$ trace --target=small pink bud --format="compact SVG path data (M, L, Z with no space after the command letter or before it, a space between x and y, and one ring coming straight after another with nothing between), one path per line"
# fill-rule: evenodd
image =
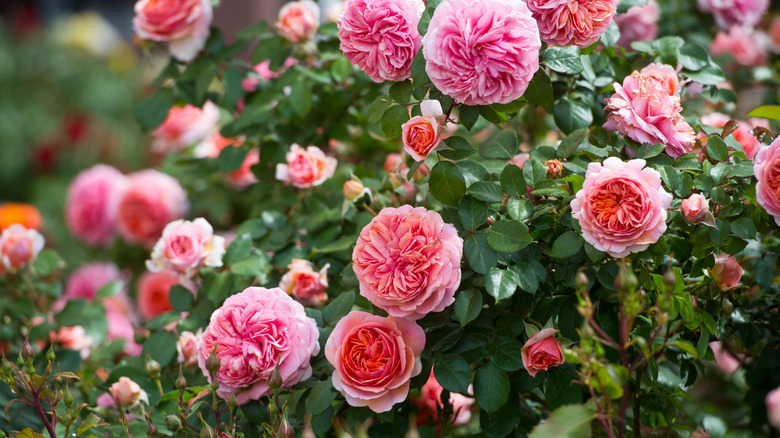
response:
M713 279L719 288L723 291L729 290L739 286L743 270L737 261L732 257L726 254L722 254L715 257L715 263L714 267L710 269L710 274Z
M688 198L683 200L681 208L683 216L692 224L696 224L704 220L709 215L709 202L703 195L696 193L698 194L693 194Z
M345 182L343 186L343 193L345 198L350 201L353 201L359 197L364 191L364 187L362 183L359 179L353 179Z

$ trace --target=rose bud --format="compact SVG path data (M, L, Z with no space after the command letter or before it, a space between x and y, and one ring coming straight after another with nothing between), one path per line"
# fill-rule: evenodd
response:
M109 391L114 401L118 407L128 407L140 401L148 402L148 396L137 383L128 378L123 376L115 383L109 387Z
M709 270L710 274L713 280L722 291L730 290L740 285L740 280L743 273L743 270L736 260L732 257L726 254L722 254L715 257L715 266Z
M545 176L549 179L557 179L562 177L564 173L564 169L561 162L556 159L546 161L547 172Z
M521 353L522 362L525 368L531 377L535 377L538 371L547 371L550 367L560 365L565 361L559 341L554 337L558 330L550 328L546 328L531 337L522 348Z
M705 197L700 194L696 193L685 199L682 202L681 210L683 215L689 223L695 224L700 222L707 218L709 211L709 202Z
M346 181L343 186L343 193L345 198L350 201L354 201L355 200L362 195L365 189L361 181L354 176L353 179Z
M441 140L439 135L441 128L439 119L443 117L443 113L441 105L438 100L425 100L420 105L422 116L417 116L412 118L402 125L402 139L405 151L408 153L417 161L423 160L427 158L428 154L438 146Z
M430 167L424 161L415 171L413 175L413 179L415 183L419 184L423 182L424 178L430 174Z

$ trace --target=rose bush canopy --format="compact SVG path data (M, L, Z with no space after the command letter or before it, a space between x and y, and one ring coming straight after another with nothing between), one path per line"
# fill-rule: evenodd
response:
M135 43L153 74L141 75L143 94L134 111L142 144L138 160L124 160L120 140L107 134L100 142L111 145L61 171L62 182L0 204L1 369L2 436L298 437L718 437L777 436L780 424L780 16L765 0L428 0L295 1L283 5L274 23L259 22L228 36L211 24L219 3L206 0L138 0L134 9ZM65 123L69 147L35 146L35 150L75 153L79 130ZM57 172L36 163L36 178Z

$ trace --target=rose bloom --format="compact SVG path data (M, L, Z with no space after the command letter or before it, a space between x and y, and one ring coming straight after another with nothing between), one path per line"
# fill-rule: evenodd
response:
M284 387L291 387L300 381L308 379L312 373L310 359L321 351L318 341L319 334L315 321L307 316L303 306L295 301L279 288L268 289L259 287L251 287L226 299L222 306L213 313L198 348L198 362L201 369L211 382L211 377L205 361L215 348L219 366L215 376L220 386L216 393L226 400L234 393L239 404L244 404L251 400L257 400L271 392L268 382L277 365Z
M349 0L338 21L338 35L340 42L340 48L352 65L356 65L372 80L379 83L385 81L402 81L411 77L411 63L420 46L422 39L417 29L421 17L425 7L421 0Z
M686 220L692 224L698 223L704 220L709 214L709 202L703 195L696 193L683 200L681 206L682 213Z
M709 47L711 55L731 55L738 64L749 67L762 66L767 64L767 48L765 43L755 30L737 25L735 25L730 28L728 33L719 31Z
M668 65L652 63L645 67L640 71L640 75L653 78L660 82L670 96L679 96L681 88L678 75L674 68Z
M733 374L740 368L740 360L736 358L727 350L723 348L723 343L720 341L715 341L708 343L713 352L716 364L724 373Z
M142 319L147 320L173 310L169 297L170 288L180 283L179 277L175 272L167 271L160 272L148 272L143 274L138 282L137 293L137 305L139 313Z
M6 270L11 271L15 271L23 267L34 260L43 248L45 243L43 236L37 231L33 229L28 229L18 224L13 224L1 232L0 237L0 273Z
M287 3L281 9L275 26L281 36L290 41L295 43L310 39L316 32L319 27L320 17L320 9L317 3L310 0L301 0Z
M757 202L771 215L774 216L775 222L780 226L780 137L774 140L768 147L761 148L756 155L754 161L754 174L757 180L756 191Z
M221 267L225 251L224 238L214 234L212 226L204 218L198 218L192 221L179 220L172 222L165 227L162 236L153 249L150 259L146 261L146 266L149 271L158 272L168 269L190 278L200 267Z
M735 139L740 143L747 158L753 160L762 145L754 135L750 131L751 128L760 127L770 128L764 119L752 119L747 122L742 121L738 121L738 127L732 133ZM715 112L701 117L700 120L702 124L718 128L722 128L732 119L727 115ZM699 138L703 139L707 134L700 133Z
M527 4L538 24L542 40L552 46L564 46L575 45L581 48L585 48L596 42L609 26L616 12L617 0L592 0L588 1L576 0L527 0Z
M743 269L735 259L727 254L721 254L716 256L715 257L715 264L710 270L710 275L715 283L723 292L737 287L741 285L740 281L743 273Z
M414 208L408 205L397 208L385 207L360 233L352 257L354 271L360 283L360 293L375 305L385 310L389 315L414 320L420 319L429 313L442 311L454 302L454 294L460 284L461 274L460 264L463 252L463 242L452 225L444 222L439 214L421 207Z
M769 5L769 0L698 0L699 9L704 12L708 12L712 13L717 24L721 27L725 29L735 24L752 27L758 24L768 9Z
M767 394L765 399L765 403L767 407L767 416L769 424L776 428L776 429L780 429L780 386Z
M187 194L176 179L155 170L148 169L130 175L128 188L120 198L118 209L118 228L121 235L129 242L133 243L138 242L148 247L153 246L160 237L166 224L183 217L188 209Z
M124 341L123 353L128 356L140 356L142 351L142 346L135 342L135 330L133 324L128 315L125 314L111 306L106 306L106 314L108 325L107 337L109 341Z
M53 333L53 341L61 344L64 348L72 350L79 351L82 359L86 359L90 354L90 350L93 344L93 339L87 335L85 329L81 326L66 327L62 327L55 333Z
M137 383L128 378L123 376L116 382L109 387L109 392L118 407L128 407L142 401L148 404L148 395Z
M257 178L250 168L260 162L260 151L256 148L252 148L247 152L242 163L238 169L225 173L224 178L228 185L236 189L242 189L258 182ZM244 143L245 138L241 136L233 138L225 138L215 129L210 136L195 148L194 153L196 157L203 157L216 158L220 155L221 151L227 147L241 147Z
M554 338L558 330L550 328L545 328L529 338L522 348L521 353L521 357L524 367L531 377L535 377L539 371L546 371L551 367L561 365L565 360L559 341Z
M643 6L634 6L630 8L623 14L615 15L614 19L620 30L620 38L614 46L630 50L632 42L640 41L653 40L658 36L658 22L660 18L660 9L655 0L651 0Z
M166 118L152 133L153 138L152 149L159 153L169 153L177 151L204 140L216 128L220 118L219 108L212 101L206 101L202 109L190 104L181 107L175 106L170 109Z
M453 98L457 102L469 105L483 105L512 102L522 96L539 67L538 61L541 44L536 23L524 1L520 0L446 0L437 7L431 20L428 32L423 39L423 52L426 62L426 72L437 89Z
M0 230L7 228L13 224L18 224L30 229L40 230L42 226L42 219L39 211L34 205L23 203L13 203L7 202L0 205Z
M609 112L604 128L613 131L617 131L640 143L660 143L666 145L665 152L674 159L691 150L695 141L695 135L693 130L680 113L682 109L679 97L670 94L667 86L653 77L636 72L624 79L622 86L618 83L613 84L616 91L611 97L606 99L607 105L604 110Z
M402 125L402 140L405 151L417 161L424 160L428 155L432 151L438 146L441 140L439 134L441 130L438 119L444 116L439 100L424 100L420 105L422 115L414 117Z
M167 42L169 51L174 58L183 61L190 61L203 49L210 33L209 29L213 16L213 12L211 0L139 0L134 6L135 16L133 20L133 27L137 36L142 39Z
M661 237L666 229L667 210L671 204L672 196L663 189L659 172L645 166L645 160L636 159L625 162L616 157L609 157L602 163L589 163L582 189L577 192L575 199L571 201L572 217L578 220L585 240L599 250L604 251L616 258L624 257L631 253L642 251Z
M434 422L439 426L440 411L444 409L442 398L443 388L435 378L433 370L432 369L428 380L422 387L420 397L411 399L412 403L420 408L420 416L417 417L417 425L424 425L429 424L429 419L433 418ZM450 392L449 402L453 408L451 423L455 425L461 425L468 424L471 417L471 408L475 401L474 399L455 392Z
M337 161L335 158L326 156L322 150L315 146L309 146L305 149L301 148L298 144L292 144L290 150L286 155L287 164L278 163L276 169L276 179L299 188L307 188L316 186L321 184L333 175L337 165Z
M65 217L67 225L72 234L89 244L96 245L107 245L112 241L117 229L117 217L119 200L128 186L128 178L113 167L102 164L97 164L91 168L81 172L70 184L65 204Z
M326 359L336 368L332 376L333 385L345 398L349 405L357 407L366 406L375 412L385 412L391 409L393 405L407 399L409 388L409 379L419 374L422 368L420 355L425 345L425 333L416 323L402 318L377 316L361 311L353 311L339 321L328 339L325 348Z
M203 334L203 330L201 328L195 333L187 331L182 332L177 343L178 361L183 363L186 367L198 364L198 344L199 344Z
M327 273L330 264L326 264L319 272L314 271L311 265L308 261L300 259L293 259L291 264L288 267L288 272L284 274L279 283L279 288L289 294L293 295L299 302L305 306L316 307L326 303L328 296L326 290L328 286Z

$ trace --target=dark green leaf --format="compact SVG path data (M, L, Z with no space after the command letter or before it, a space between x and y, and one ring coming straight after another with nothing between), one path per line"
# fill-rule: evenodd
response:
M535 293L539 285L539 280L532 264L540 265L534 261L535 262L522 263L511 266L510 269L517 274L519 287L523 290L529 293Z
M533 205L530 200L524 199L510 198L507 202L507 210L511 218L520 221L524 221L533 215Z
M322 316L325 323L330 326L334 326L339 320L350 312L355 302L355 295L354 291L349 291L347 292L343 292L326 306L322 309Z
M557 125L564 133L569 134L578 129L587 129L593 122L593 116L590 107L581 100L571 98L562 100L555 105L554 112L554 118Z
M698 71L710 64L709 56L706 50L697 44L686 44L679 50L678 60L681 65L685 68L692 71Z
M120 280L114 280L99 288L95 295L95 298L102 298L109 297L117 295L124 289L125 285L124 281Z
M708 156L714 160L719 161L726 161L728 158L728 148L723 139L716 135L711 135L707 140L707 144L706 148Z
M506 194L510 196L521 196L525 194L527 187L520 167L512 164L507 164L502 172L500 179L501 187Z
M545 50L543 55L542 64L559 73L570 75L574 75L582 72L583 66L580 57L580 50L575 46L566 46L564 47L549 47Z
M494 182L484 181L477 181L469 186L467 190L468 194L479 200L490 203L497 203L503 201L504 194L500 186Z
M580 129L573 132L561 141L557 148L556 152L557 158L569 158L585 140L588 134L588 129Z
M230 146L223 148L216 160L217 167L222 171L227 172L234 171L242 165L247 153L247 149L243 147Z
M533 241L529 234L528 226L516 220L499 220L492 225L488 232L487 240L490 246L497 251L507 253L512 253L520 250L525 247Z
M561 438L590 438L592 435L590 424L592 420L596 418L595 414L592 409L584 405L576 404L561 407L552 412L549 418L534 428L528 438L548 438L552 437Z
M489 350L490 360L497 366L503 370L509 372L517 371L523 367L521 352L523 344L513 338L505 336L500 336L490 345Z
M490 159L508 160L510 159L519 152L519 143L517 133L513 130L506 129L502 131L489 140L479 146L479 153L483 158Z
M457 354L446 354L436 358L433 370L436 380L447 390L464 394L468 393L468 388L471 376L471 371L468 362L461 356Z
M471 130L471 129L477 121L479 117L480 108L478 106L474 106L460 105L459 108L459 117L461 122L467 130Z
M369 118L368 122L373 125L380 123L386 111L390 105L391 101L387 99L387 97L383 95L379 95L372 103L369 108Z
M510 383L506 373L490 361L477 370L474 382L474 392L477 403L488 413L493 413L497 411L507 402L510 392Z
M51 249L45 249L40 252L33 262L33 266L38 274L44 277L51 274L59 267L64 264L57 253L57 252Z
M457 205L460 200L466 193L466 184L463 176L456 166L449 162L438 162L431 171L429 178L429 187L432 195L441 202L446 205Z
M474 271L483 275L487 274L490 268L496 266L498 258L496 252L489 245L487 241L487 237L485 233L478 233L467 237L464 241L464 253L470 265Z
M180 285L173 285L169 291L169 299L173 309L182 312L190 311L191 310L194 299L193 293L186 288Z
M293 84L290 96L290 102L296 114L303 119L309 114L312 106L312 92L308 81L305 75L301 75Z
M438 151L441 156L450 160L455 160L455 161L464 159L471 155L475 152L468 142L463 137L457 136L453 136L442 140L446 148L439 148Z
M464 229L471 230L485 223L488 217L488 209L485 203L470 196L464 196L458 204L458 214Z
M663 144L655 144L643 143L636 152L636 158L645 159L651 158L656 156L664 151L665 145Z
M314 386L306 399L306 410L313 415L318 415L328 409L332 404L338 393L334 390L330 379L318 383Z
M459 292L454 304L454 310L455 314L462 326L464 326L475 319L480 313L482 306L482 295L479 290L471 289Z
M561 370L561 366L549 369L545 387L545 394L550 407L554 409L564 405L578 403L582 403L582 392L579 386L570 375Z
M547 171L546 166L539 161L535 159L528 159L523 165L522 171L523 175L525 181L528 186L535 187L538 182L544 180L546 177Z
M408 80L400 82L396 82L390 87L389 92L390 96L394 101L402 103L407 103L411 100L412 92L412 86L411 81Z
M144 342L143 347L142 357L146 357L146 354L150 354L151 358L159 362L161 366L165 367L174 358L177 353L176 345L178 340L175 334L170 331L164 330L153 334Z
M564 259L572 257L577 254L583 245L583 238L579 233L572 231L568 231L556 239L551 250L550 255L557 258Z
M553 90L551 80L542 67L534 75L523 96L531 103L544 107L550 106L553 102Z
M160 88L153 94L142 101L138 106L135 113L136 118L145 131L151 131L163 122L167 116L169 111L174 104L174 97L171 88Z
M398 105L393 105L387 110L382 118L381 125L383 131L389 139L393 139L399 137L402 131L402 125L410 119L408 110L404 106Z
M748 240L755 239L756 235L756 226L749 218L745 217L741 217L731 223L730 228L734 235L743 239Z
M516 275L513 271L492 267L489 271L485 279L485 287L488 293L498 301L509 298L514 294L518 286L518 280Z

